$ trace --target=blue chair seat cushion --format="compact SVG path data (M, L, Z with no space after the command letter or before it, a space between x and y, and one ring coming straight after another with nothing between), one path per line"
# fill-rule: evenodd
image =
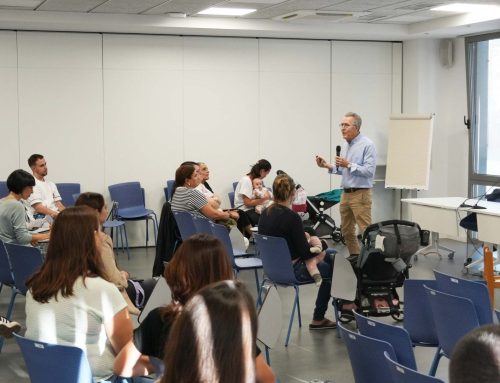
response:
M120 207L117 211L118 215L121 219L133 220L134 219L142 219L145 217L154 213L152 209L147 209L141 206L135 206L137 207L132 207L120 209Z
M251 257L247 257L249 258L238 258L234 260L236 265L238 269L247 269L262 268L262 260L259 258Z

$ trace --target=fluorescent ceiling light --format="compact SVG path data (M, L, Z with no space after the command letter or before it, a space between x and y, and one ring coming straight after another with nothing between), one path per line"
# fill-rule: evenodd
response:
M204 15L227 16L242 16L256 11L256 9L236 8L210 7L198 13L199 14Z
M429 9L432 11L441 11L461 13L486 12L484 11L496 11L500 10L500 7L496 5L477 4L455 3L441 6Z

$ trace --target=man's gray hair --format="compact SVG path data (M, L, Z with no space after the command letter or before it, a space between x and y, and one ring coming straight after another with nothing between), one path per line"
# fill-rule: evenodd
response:
M356 113L352 112L349 112L345 114L345 117L353 117L354 119L354 123L353 123L359 130L362 124L362 120L361 116Z

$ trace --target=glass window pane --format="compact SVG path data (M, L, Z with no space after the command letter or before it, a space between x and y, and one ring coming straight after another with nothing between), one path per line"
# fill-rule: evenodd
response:
M475 97L472 101L474 105L473 110L473 173L477 174L500 175L500 39L494 39L474 43L477 44L475 52L475 66L476 66L474 82Z

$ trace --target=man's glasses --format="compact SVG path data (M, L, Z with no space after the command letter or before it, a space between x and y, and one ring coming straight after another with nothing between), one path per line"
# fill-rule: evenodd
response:
M350 124L344 123L339 123L339 127L341 128L346 127L355 126Z

